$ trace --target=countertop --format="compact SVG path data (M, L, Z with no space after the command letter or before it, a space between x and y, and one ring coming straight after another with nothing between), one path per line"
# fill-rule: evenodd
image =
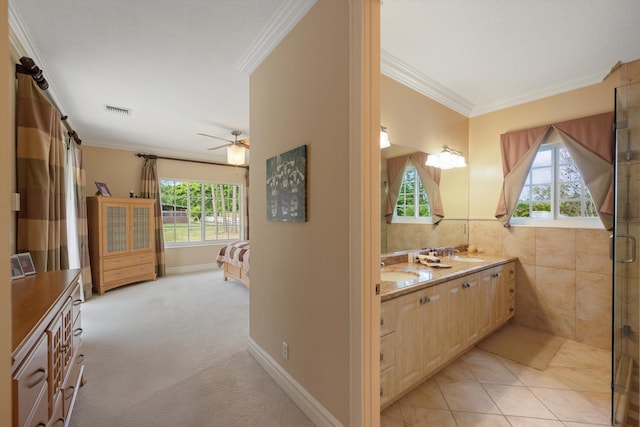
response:
M517 260L517 258L505 255L501 255L485 253L460 253L455 256L469 258L474 258L483 261L477 262L455 260L455 257L450 258L442 257L441 264L451 265L451 268L431 267L418 263L402 263L385 266L381 271L407 271L420 274L416 279L403 281L381 281L381 300L383 301L391 299L470 274L501 265Z

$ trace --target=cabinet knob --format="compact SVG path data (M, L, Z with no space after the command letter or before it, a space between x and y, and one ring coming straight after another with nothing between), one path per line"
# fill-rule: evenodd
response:
M384 361L384 356L382 352L380 354L380 362Z
M514 288L510 288L509 291L510 293L514 293L515 292Z
M513 306L512 308L511 306L509 309L509 312L513 312L514 310Z
M380 389L380 396L382 397L384 393L384 390L382 386Z
M78 336L82 334L83 330L83 328L76 328L73 333L73 335L77 337Z
M383 326L384 324L384 317L381 317L380 320L380 326Z

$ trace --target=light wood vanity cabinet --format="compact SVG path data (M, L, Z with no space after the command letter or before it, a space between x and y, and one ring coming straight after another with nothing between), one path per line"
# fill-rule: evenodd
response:
M381 388L381 408L385 407L426 379L501 326L512 316L515 292L515 262L510 262L384 301L381 306L381 354ZM393 364L388 363L388 355L393 353ZM395 352L388 348L395 343ZM388 327L393 324L393 331Z
M113 288L139 281L156 279L155 258L154 215L154 199L100 197L95 197L87 197L89 244L91 259L93 286L100 295Z
M41 273L16 280L12 284L12 321L13 427L30 427L43 426L48 427L68 425L78 391L82 381L84 367L83 363L84 357L80 352L81 336L82 332L80 308L82 303L79 279L79 269Z

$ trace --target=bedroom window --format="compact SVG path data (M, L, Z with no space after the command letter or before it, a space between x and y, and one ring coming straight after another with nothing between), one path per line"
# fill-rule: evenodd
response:
M213 183L194 181L185 181L173 179L161 179L160 188L165 246L177 246L186 244L217 243L243 239L243 201L241 186L236 184Z

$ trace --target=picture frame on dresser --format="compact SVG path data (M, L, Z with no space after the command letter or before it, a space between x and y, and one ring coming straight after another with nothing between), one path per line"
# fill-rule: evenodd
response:
M21 253L16 255L18 259L24 275L26 276L36 274L36 271L34 266L33 261L29 252L24 252L26 253Z
M10 257L11 269L11 276L12 280L24 277L25 275L23 271L21 266L20 261L17 256L18 255L13 255Z
M108 188L106 183L100 182L95 182L96 186L98 189L98 195L109 197L111 197L111 194Z

